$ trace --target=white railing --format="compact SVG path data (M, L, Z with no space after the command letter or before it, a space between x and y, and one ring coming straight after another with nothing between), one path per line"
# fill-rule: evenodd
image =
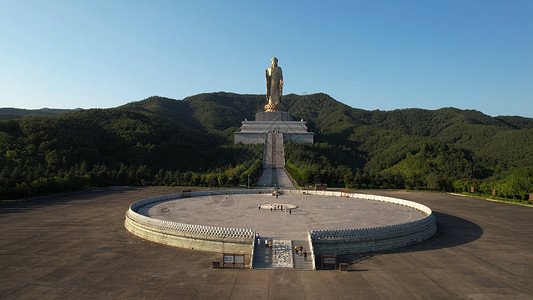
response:
M342 243L348 246L353 245L362 245L366 242L372 243L374 248L367 248L381 250L416 243L431 237L436 232L436 219L429 207L412 201L382 196L332 191L314 191L286 190L285 193L347 197L351 198L378 201L409 207L423 212L426 216L419 220L407 223L373 227L325 230L308 230L308 236L311 252L311 259L315 270L315 249L319 244L322 253L328 243ZM156 241L160 240L161 236L177 237L188 240L207 240L218 245L222 243L232 243L241 245L239 249L244 249L246 244L253 248L248 251L252 253L251 264L253 264L253 249L255 245L255 230L244 228L234 228L204 225L188 224L151 218L137 212L143 207L160 202L183 198L181 194L171 194L148 198L132 203L126 213L126 227L133 233L145 238ZM271 193L271 188L262 190L206 191L191 193L191 197L197 197L213 195L225 195L229 193L242 194L248 194ZM389 241L394 241L393 245Z
M246 239L253 239L255 236L255 231L251 229L222 227L216 226L198 225L162 220L148 217L138 213L137 211L142 207L159 202L172 200L181 198L183 194L170 194L145 199L132 203L126 213L126 217L139 224L149 227L172 232L183 235L196 235L209 236L223 238ZM228 191L204 191L191 193L191 197L198 197L212 195L223 195L228 194ZM269 190L236 190L231 193L244 194L267 193L272 192Z
M308 233L308 241L310 252L310 257L312 261L312 269L315 270L316 270L316 261L315 256L314 249L311 236L309 232Z
M331 242L332 247L331 251L339 250L339 243L345 244L344 252L348 253L351 244L355 248L369 250L376 249L383 250L400 247L420 242L432 236L436 231L436 219L430 208L422 204L402 199L383 196L372 195L331 191L298 191L310 195L317 195L346 197L351 198L384 202L409 207L420 211L427 215L423 218L412 222L391 225L361 228L322 230L309 230L308 235L311 243L319 243L323 249ZM371 246L366 248L363 246L367 241Z

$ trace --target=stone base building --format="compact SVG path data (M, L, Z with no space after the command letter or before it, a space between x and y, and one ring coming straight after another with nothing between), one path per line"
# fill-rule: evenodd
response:
M290 113L282 111L276 111L274 112L258 112L255 116L256 121L242 121L242 125L240 131L235 133L235 143L252 144L264 144L268 133L276 133L282 135L284 143L290 141L297 143L314 143L314 133L308 131L305 121L294 121L293 117Z

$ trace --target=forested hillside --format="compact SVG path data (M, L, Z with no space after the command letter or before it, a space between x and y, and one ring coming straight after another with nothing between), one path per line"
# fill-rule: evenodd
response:
M75 111L81 109L51 109L47 108L31 110L26 109L8 108L0 108L0 120L6 120L20 118L26 116L55 116Z
M77 190L89 186L124 185L177 185L232 186L247 183L248 175L253 183L261 173L262 145L234 145L230 138L236 129L221 130L216 124L227 121L205 116L209 110L207 102L204 108L194 100L180 101L158 97L152 97L145 100L110 109L93 109L74 112L55 117L27 117L0 122L0 194L3 199L46 194L52 192ZM235 121L234 127L240 123Z
M525 198L526 194L533 191L533 119L514 116L490 117L477 111L446 108L437 110L407 109L391 111L367 111L351 108L323 94L305 96L288 95L283 101L292 113L307 120L317 134L315 145L303 145L289 144L287 148L288 168L292 176L303 185L318 182L356 188L405 188L456 191L469 191L472 186L477 190L490 195L494 189L499 196Z
M253 120L254 114L265 105L264 95L242 95L227 93L211 93L192 96L182 100L154 97L115 108L83 110L50 117L24 117L0 122L0 197L9 199L77 189L90 186L119 185L177 185L232 186L255 181L261 172L262 145L233 145L233 135L244 119ZM489 194L494 190L501 196L523 198L533 190L533 119L513 116L491 117L476 111L445 108L434 110L409 109L390 111L367 111L349 107L324 94L300 96L292 94L282 97L283 105L296 117L306 119L310 130L316 133L314 145L286 144L287 169L302 187L319 182L338 187L363 188L403 188L460 191L475 189Z

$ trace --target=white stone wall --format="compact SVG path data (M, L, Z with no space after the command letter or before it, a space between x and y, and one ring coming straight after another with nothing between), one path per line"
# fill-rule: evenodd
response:
M421 242L433 236L436 231L436 219L430 208L418 203L406 200L381 196L349 193L350 198L380 201L413 208L425 213L426 217L416 221L407 223L376 227L328 230L309 230L308 235L310 246L310 253L314 264L314 256L324 254L350 254L388 250L403 247ZM177 247L224 253L246 253L252 255L253 251L255 233L252 229L197 225L155 219L136 213L140 208L153 203L181 198L181 194L172 194L145 199L132 203L126 213L125 226L131 233L148 240ZM228 191L206 191L192 193L191 197L196 197L212 195L226 195ZM326 191L304 191L309 194L331 196L346 196L340 192ZM241 190L232 192L245 194L270 193L270 189L263 190ZM302 193L303 191L287 190L286 193Z
M407 223L375 227L346 229L326 230L310 230L309 235L313 248L313 255L332 254L352 254L387 250L399 248L419 243L429 238L435 234L436 230L436 219L430 208L418 203L406 200L382 196L370 195L353 193L349 193L348 197L353 198L385 202L397 205L405 206L416 209L425 213L426 217L416 221ZM309 194L331 196L346 196L345 193L330 191L305 191Z
M255 233L252 229L197 225L161 220L152 218L136 213L141 207L162 201L166 201L181 198L181 194L171 194L145 199L132 203L126 213L125 224L125 228L132 233L142 238L155 242L178 247L184 248L223 253L245 253L252 254ZM227 191L206 191L192 193L190 197L197 197L211 195L220 195L227 194ZM233 192L245 194L262 193L267 193L271 190L242 190Z

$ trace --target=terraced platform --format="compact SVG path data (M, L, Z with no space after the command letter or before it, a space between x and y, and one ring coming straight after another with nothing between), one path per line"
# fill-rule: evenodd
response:
M262 236L275 239L300 240L307 240L308 230L356 228L384 226L411 222L421 219L426 216L423 212L409 207L376 201L328 196L304 195L297 193L287 193L277 198L269 194L234 194L230 191L228 195L216 195L200 197L186 198L162 202L143 207L138 212L144 215L157 219L191 224L253 229ZM277 209L258 209L258 204L276 204L289 204L297 206L291 213Z

